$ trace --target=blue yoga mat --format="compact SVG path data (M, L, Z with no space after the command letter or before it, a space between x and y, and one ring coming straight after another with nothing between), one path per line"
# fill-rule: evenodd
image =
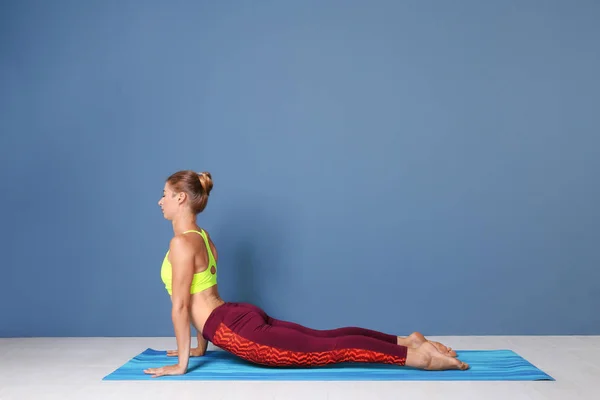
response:
M513 381L555 380L554 379L511 350L475 351L476 350L457 351L458 357L472 367L467 371L426 371L393 365L348 363L309 368L283 367L268 367L252 364L224 351L208 351L203 357L190 357L188 372L184 375L153 378L142 371L147 368L160 367L177 363L177 357L168 357L165 351L147 349L104 378L103 380L250 380L274 381L278 380L309 381L357 381L361 380L380 381Z

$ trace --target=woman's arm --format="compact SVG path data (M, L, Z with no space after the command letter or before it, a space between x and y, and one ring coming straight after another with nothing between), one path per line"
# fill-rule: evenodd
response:
M190 288L193 276L194 266L194 250L192 245L183 237L175 237L171 242L171 246L172 282L172 320L176 338L179 361L178 365L185 371L188 365L191 339L190 334Z
M198 343L197 348L197 352L195 355L199 356L203 356L206 353L208 342L202 335L200 332L197 332L197 341Z
M184 374L187 370L190 354L190 344L191 340L190 327L190 288L193 276L194 266L194 250L192 244L187 241L185 237L177 236L171 240L169 257L172 267L172 318L176 339L178 356L179 360L178 364L159 368L153 368L145 370L146 373L153 374L153 377L164 375L177 375Z
M198 341L197 347L193 348L191 348L190 353L190 357L198 357L202 356L206 353L208 342L204 338L200 332L198 332L197 335L197 343ZM176 350L168 350L167 352L167 356L173 357L178 356L178 351Z

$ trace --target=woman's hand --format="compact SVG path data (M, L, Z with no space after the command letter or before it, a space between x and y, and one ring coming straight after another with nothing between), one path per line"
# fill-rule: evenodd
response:
M199 357L204 355L204 352L202 348L198 347L196 348L192 348L190 351L190 357ZM168 350L167 352L167 356L175 357L178 356L178 350Z
M183 367L178 364L157 368L149 368L143 371L144 373L154 375L151 377L155 378L160 376L169 375L181 375L185 374L187 368Z

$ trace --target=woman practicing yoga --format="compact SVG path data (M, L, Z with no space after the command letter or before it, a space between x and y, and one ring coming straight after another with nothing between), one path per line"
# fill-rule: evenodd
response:
M157 368L148 368L144 372L155 377L166 375L180 375L186 373L190 357L202 356L205 352L209 341L220 348L248 361L261 365L291 367L309 367L346 362L394 364L428 370L467 369L468 365L458 360L454 351L439 343L429 341L417 331L406 338L357 327L349 327L330 330L315 330L293 323L272 318L261 309L251 304L227 302L220 297L217 287L217 250L208 233L197 226L196 217L206 206L213 183L209 172L178 171L167 179L159 204L166 219L172 221L174 235L162 264L161 277L172 300L172 317L178 350L168 351L168 356L178 356L178 364ZM191 323L197 331L198 347L191 348Z

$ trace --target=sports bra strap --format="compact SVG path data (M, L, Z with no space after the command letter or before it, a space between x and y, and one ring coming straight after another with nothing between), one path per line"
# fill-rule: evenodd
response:
M216 261L214 259L214 254L213 256L212 250L208 241L208 239L204 231L201 232L197 230L189 230L182 233L186 234L184 233L194 232L200 234L203 239L204 242L209 255L209 264L212 260L212 262Z

